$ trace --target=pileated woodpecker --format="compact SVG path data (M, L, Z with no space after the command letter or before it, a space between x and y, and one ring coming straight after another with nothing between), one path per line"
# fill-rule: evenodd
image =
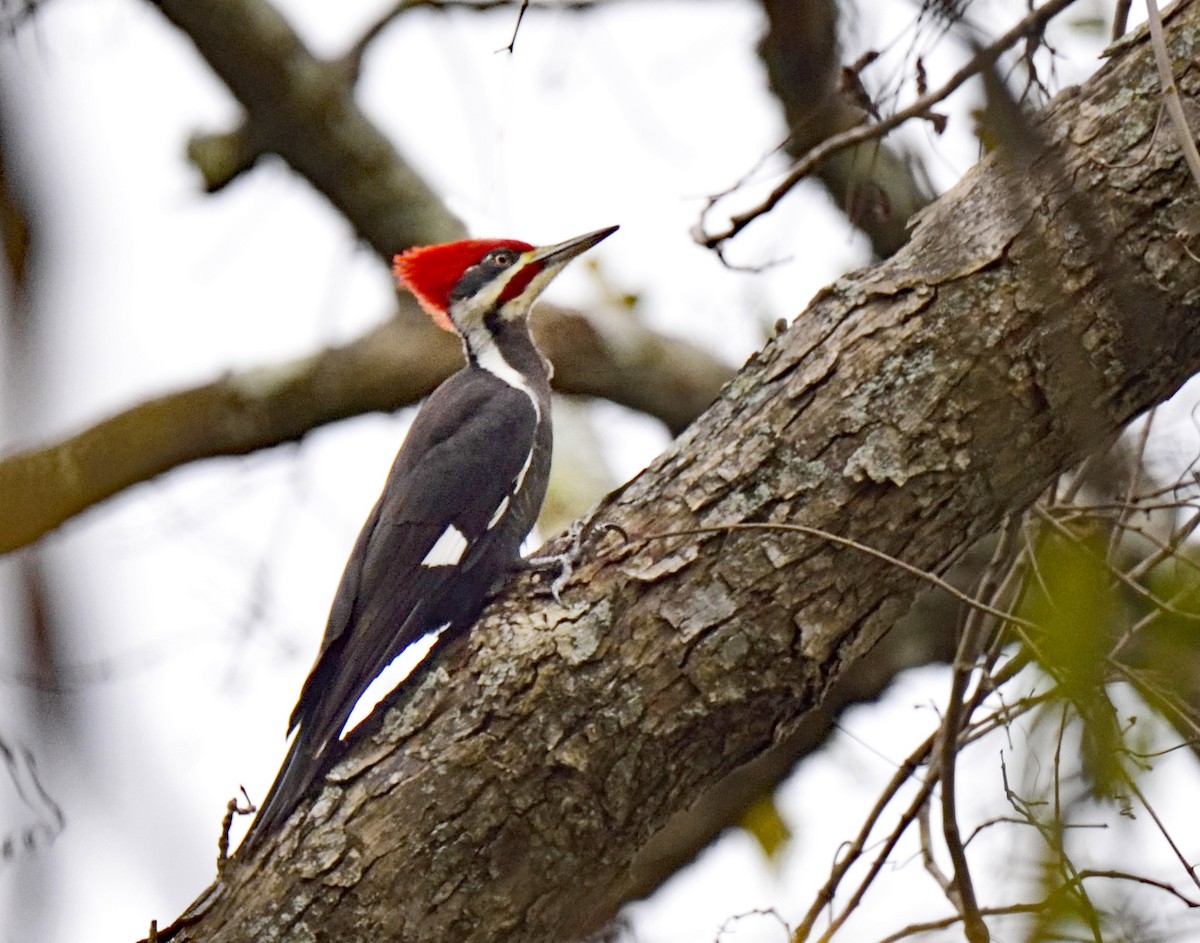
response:
M395 273L439 327L460 335L467 363L429 396L417 415L394 462L383 492L361 531L337 589L320 651L288 724L296 734L283 765L254 822L247 843L275 830L287 819L334 757L345 722L369 685L405 648L435 630L447 633L470 626L497 580L520 564L520 545L536 521L548 483L551 447L549 365L532 341L526 319L533 301L567 263L617 230L614 226L543 248L514 240L473 240L411 249L395 257Z

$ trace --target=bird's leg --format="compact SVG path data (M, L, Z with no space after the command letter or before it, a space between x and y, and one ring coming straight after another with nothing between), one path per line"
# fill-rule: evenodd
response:
M521 558L516 565L518 569L536 573L544 577L538 584L538 590L548 586L550 594L558 604L562 605L561 592L574 571L574 557L578 550L578 545L572 537L572 545L564 552L557 554ZM545 579L550 579L548 585Z
M566 533L570 544L562 553L534 556L521 559L518 565L520 569L527 570L543 574L551 572L555 574L549 585L550 593L557 604L562 605L561 592L572 576L584 542L597 532L616 531L627 541L629 537L620 526L610 522L596 522L592 519L574 521Z

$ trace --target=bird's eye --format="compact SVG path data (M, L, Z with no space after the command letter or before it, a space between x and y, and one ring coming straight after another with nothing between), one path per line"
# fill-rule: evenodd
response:
M507 267L512 264L513 258L509 253L500 251L493 254L492 260L498 267Z

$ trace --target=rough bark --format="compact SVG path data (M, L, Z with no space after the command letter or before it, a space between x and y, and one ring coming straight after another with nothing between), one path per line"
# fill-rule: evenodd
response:
M952 661L957 645L956 629L961 622L962 604L943 590L935 589L921 595L910 609L865 656L837 676L824 692L820 703L803 712L792 731L761 753L703 791L689 807L680 811L638 851L625 876L629 900L647 897L693 859L723 831L742 822L748 810L787 777L800 761L821 749L833 734L839 719L847 708L879 699L904 670ZM958 590L970 592L987 560L993 540L981 541L946 574L946 580Z
M235 859L185 940L574 940L610 918L631 890L639 851L723 777L797 729L838 676L862 657L908 606L918 581L876 556L798 532L729 528L770 521L819 528L937 570L1147 407L1169 395L1200 366L1199 268L1187 245L1197 202L1172 135L1157 128L1158 87L1147 42L1138 39L1082 90L1059 96L1040 121L1048 149L1017 167L989 158L923 217L910 244L886 264L835 283L738 375L719 401L646 472L600 507L594 519L618 524L630 537L598 530L585 541L579 567L560 604L532 596L530 578L515 582L467 637L454 641L357 736L319 796L254 860ZM1168 23L1181 93L1194 104L1200 87L1200 3L1189 2ZM646 540L645 536L699 527L719 530Z

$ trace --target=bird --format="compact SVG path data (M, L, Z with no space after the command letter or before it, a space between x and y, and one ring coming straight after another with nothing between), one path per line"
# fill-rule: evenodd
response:
M533 342L527 319L534 300L567 263L614 233L615 225L541 248L515 239L476 239L412 248L394 257L394 272L400 286L408 289L436 325L459 336L466 362L424 401L403 441L380 496L357 538L334 598L321 646L289 721L288 734L294 735L283 763L242 845L249 848L279 829L332 764L347 720L370 683L407 647L433 632L457 633L472 625L497 582L524 563L519 550L540 512L549 479L551 444L550 405L551 366Z

